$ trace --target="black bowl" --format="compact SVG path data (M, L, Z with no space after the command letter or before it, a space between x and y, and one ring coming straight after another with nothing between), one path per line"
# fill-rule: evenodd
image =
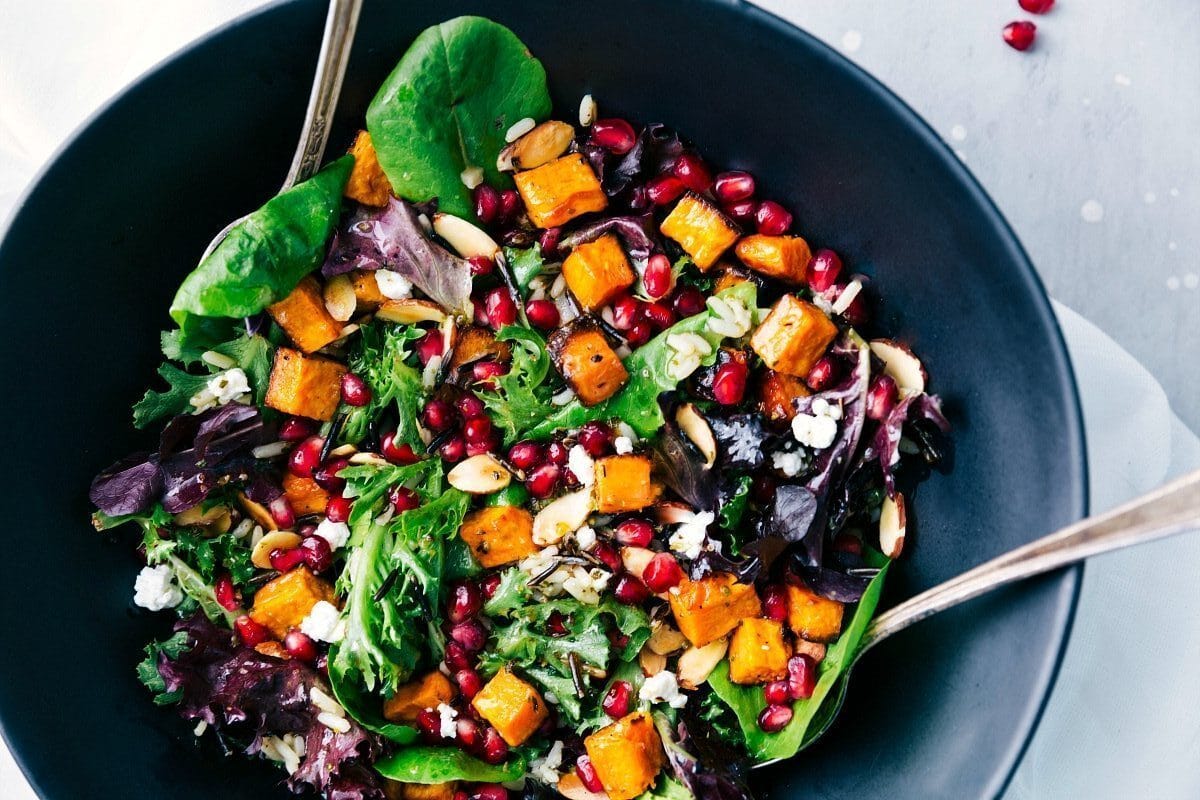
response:
M0 250L0 374L7 376L1 401L10 436L2 486L11 518L0 563L0 599L7 642L0 650L0 714L6 739L43 798L260 798L279 776L264 765L219 757L170 712L153 707L132 673L143 644L168 624L130 608L136 562L127 536L116 543L89 530L86 488L95 471L149 440L130 429L128 408L152 378L173 290L216 230L272 195L288 166L306 102L326 6L318 0L297 0L257 12L215 33L148 74L96 116L59 154L21 205ZM1085 508L1084 443L1071 369L1044 292L1013 234L975 181L928 127L884 88L817 41L764 12L736 2L453 0L441 3L371 3L364 13L330 152L346 146L374 91L420 29L460 13L486 14L512 27L545 63L562 116L571 118L584 91L594 93L604 113L667 122L698 141L715 164L745 167L792 209L805 236L844 254L853 268L871 276L881 297L880 327L909 341L924 359L955 424L956 467L924 484L915 503L920 529L888 589L892 603L1081 516ZM841 720L826 741L792 762L757 774L759 788L772 797L979 797L999 795L1027 743L1050 689L1069 628L1081 573L1077 568L1001 592L927 622L872 652L859 671Z

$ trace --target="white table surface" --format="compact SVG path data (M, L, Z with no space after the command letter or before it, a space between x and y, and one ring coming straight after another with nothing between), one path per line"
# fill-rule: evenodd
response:
M1056 304L1078 374L1089 441L1093 508L1099 511L1200 463L1200 443L1179 418L1200 427L1200 145L1200 3L1193 0L1060 0L1054 12L1040 19L1036 50L1018 55L998 39L1002 24L1023 16L1014 0L762 0L762 5L806 28L872 72L928 119L974 171L1018 232L1053 296L1087 317ZM1088 565L1072 642L1047 712L1006 798L1200 798L1200 587L1192 566L1200 561L1200 539L1189 537L1091 561ZM8 213L38 169L92 111L151 66L214 27L264 4L262 0L41 0L37 3L7 3L0 32L0 218ZM32 800L34 795L0 745L0 799Z

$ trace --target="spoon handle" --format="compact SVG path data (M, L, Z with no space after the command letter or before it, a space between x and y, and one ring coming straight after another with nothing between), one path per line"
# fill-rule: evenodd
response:
M864 651L888 636L934 614L1010 583L1054 570L1094 556L1200 528L1200 471L1195 471L1160 488L1103 514L1081 520L1058 531L993 559L924 592L879 615L867 630L862 647Z
M291 165L281 190L285 190L310 177L318 170L324 153L342 85L362 5L362 0L331 0L329 8L312 88L299 142Z

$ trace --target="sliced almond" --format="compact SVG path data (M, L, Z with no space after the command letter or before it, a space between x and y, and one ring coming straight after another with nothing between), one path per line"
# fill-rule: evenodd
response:
M815 642L810 642L798 636L795 641L794 654L799 655L805 655L811 658L814 662L819 663L824 660L827 650L827 644Z
M356 452L348 458L349 463L355 465L387 466L391 463L384 458L377 454L369 452Z
M341 322L348 322L354 314L357 306L357 300L352 282L349 275L343 274L334 277L327 281L323 289L323 298L327 310L334 320Z
M239 503L249 517L268 531L274 531L278 529L278 525L275 522L269 510L263 505L252 500L243 492L239 491L237 495Z
M357 452L357 448L355 445L347 443L332 449L329 453L329 457L348 457Z
M551 120L537 126L503 149L499 155L497 162L497 168L502 171L526 170L541 166L561 156L567 149L575 136L575 128L566 122Z
M575 771L571 771L561 776L556 786L558 793L569 800L608 800L609 796L605 793L596 793L587 789Z
M687 646L687 640L679 630L664 622L659 622L653 628L651 636L647 642L647 646L656 653L666 656L673 654Z
M640 547L626 546L621 549L621 557L625 570L635 577L641 580L645 569L656 554L652 550Z
M434 232L445 241L463 258L471 258L479 255L493 260L500 251L500 247L486 232L462 218L438 212L433 218L432 224Z
M667 662L667 658L663 655L656 653L648 647L643 647L638 656L639 664L643 673L647 677L652 677L665 669Z
M675 501L664 501L656 504L653 508L654 515L657 522L664 525L678 524L689 521L695 516L695 512L684 503Z
M534 543L542 547L558 543L568 534L576 531L585 524L593 508L593 499L591 489L585 488L558 498L547 505L534 517L532 535Z
M710 467L715 463L717 456L717 443L711 428L693 403L685 403L678 408L675 415L675 420L681 431L698 449L704 458L706 465Z
M432 322L439 323L446 319L447 315L441 307L432 301L415 299L403 299L399 300L389 300L383 303L376 311L376 317L391 322L402 324L415 324L425 322Z
M725 637L702 647L691 647L680 656L678 662L678 677L679 685L686 689L695 689L707 681L710 674L725 656L728 648L728 641Z
M288 531L273 531L265 534L254 546L251 555L252 564L262 569L271 569L270 553L276 550L290 550L298 547L301 541L301 537L295 533Z
M173 515L174 522L178 525L184 527L201 527L216 533L226 533L232 526L232 520L230 510L227 506L214 506L202 511L200 504Z
M884 363L884 372L894 380L902 394L918 394L925 391L927 376L921 363L908 346L893 340L878 339L870 342L869 346L872 353Z
M906 514L904 498L899 492L892 497L885 497L881 508L879 522L880 546L882 552L890 558L895 559L901 554L904 544L906 533Z
M447 480L451 486L469 494L481 495L493 493L506 487L510 483L511 473L495 458L487 454L479 454L468 458L456 465L447 475Z

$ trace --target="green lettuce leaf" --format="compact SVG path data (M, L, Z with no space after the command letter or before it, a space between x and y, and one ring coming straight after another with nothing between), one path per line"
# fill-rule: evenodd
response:
M207 385L212 374L193 375L169 363L165 363L159 366L157 372L168 384L167 390L161 392L150 390L133 406L133 421L136 428L143 428L159 419L180 414L193 409L189 402L193 396Z
M542 254L540 244L535 244L530 248L518 248L508 247L504 248L504 256L511 270L517 285L523 293L527 292L530 284L533 279L545 271L546 267L545 259Z
M505 432L506 444L515 441L523 431L533 426L555 409L550 400L552 393L545 382L550 370L550 359L544 339L531 329L519 326L506 326L497 331L497 340L512 342L512 361L509 372L495 379L496 391L483 393L481 397L495 425Z
M189 635L182 631L161 642L152 642L145 647L145 658L136 666L136 673L139 680L154 696L153 700L156 705L170 705L178 702L182 697L182 689L169 693L164 681L158 670L159 654L164 654L170 659L177 659L182 652L189 649Z

